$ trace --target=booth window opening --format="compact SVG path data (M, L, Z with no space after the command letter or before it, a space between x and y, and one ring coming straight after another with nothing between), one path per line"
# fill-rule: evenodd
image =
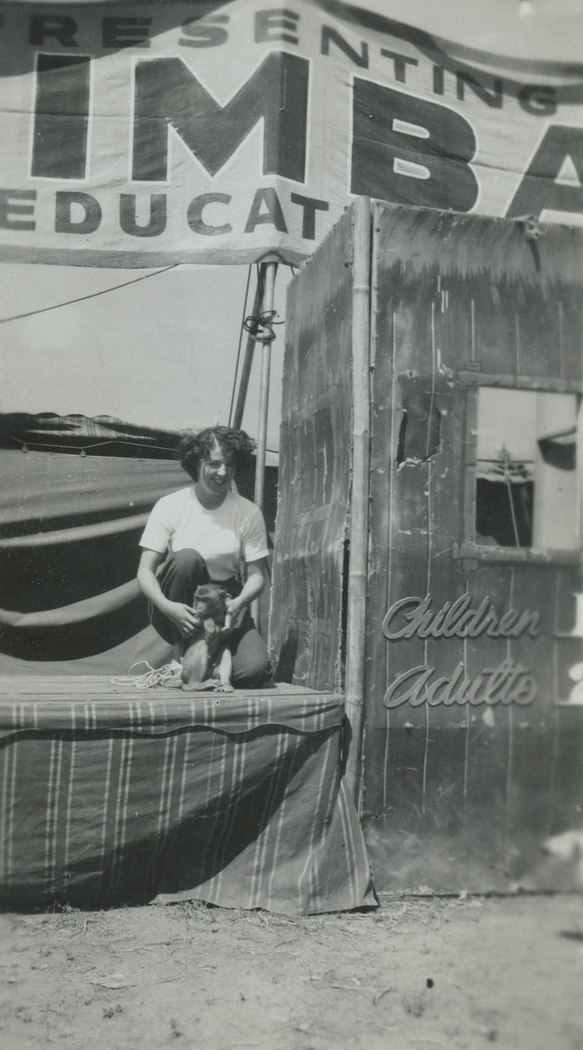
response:
M580 394L538 390L525 390L482 386L470 393L475 399L467 448L472 449L470 477L471 497L466 503L466 540L479 547L491 548L577 551L581 545L582 464L581 459L583 418Z

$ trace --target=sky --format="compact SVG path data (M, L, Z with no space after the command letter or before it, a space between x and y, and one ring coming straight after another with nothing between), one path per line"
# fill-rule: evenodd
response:
M1 411L73 413L116 416L128 422L173 429L194 428L215 423L228 423L242 319L252 311L256 269L252 270L247 309L244 311L248 266L179 266L166 272L0 263L0 337L2 341ZM268 448L277 450L283 352L283 327L276 327L276 340L272 345L271 385ZM257 348L243 425L256 435L261 351ZM276 281L276 306L279 320L285 317L285 294L292 270L280 265ZM45 311L11 321L6 318L34 311ZM83 301L57 306L90 295Z
M582 62L583 25L581 0L428 0L351 0L358 6L370 8L409 24L421 26L429 32L480 49L489 50L519 58Z
M479 391L477 454L479 459L497 459L504 445L512 461L518 462L522 461L531 462L535 459L536 442L539 437L549 437L576 424L576 396L572 394L529 391L504 390L497 387L482 387Z

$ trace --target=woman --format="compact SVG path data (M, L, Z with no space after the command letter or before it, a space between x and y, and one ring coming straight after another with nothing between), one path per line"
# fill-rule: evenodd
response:
M232 490L232 483L237 473L251 464L254 441L244 432L217 425L183 439L178 449L181 464L192 479L192 485L161 498L154 506L140 540L142 551L137 577L139 587L152 604L152 625L168 643L175 645L194 630L197 624L192 607L193 591L202 583L218 581L231 596L226 605L234 628L228 642L233 658L232 685L254 687L265 684L270 677L270 666L266 647L255 627L248 606L264 589L268 549L265 524L259 507Z

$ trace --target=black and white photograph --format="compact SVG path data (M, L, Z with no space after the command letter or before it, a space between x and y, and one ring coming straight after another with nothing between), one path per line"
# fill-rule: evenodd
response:
M215 0L0 0L0 1037L4 1050L442 1050L583 1050L583 5L575 0Z

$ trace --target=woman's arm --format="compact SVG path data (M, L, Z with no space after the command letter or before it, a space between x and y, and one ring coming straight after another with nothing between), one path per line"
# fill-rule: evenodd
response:
M227 601L227 608L229 613L233 619L247 606L262 593L266 582L267 559L263 559L246 564L247 575L247 579L240 593L237 597Z
M198 621L192 608L185 604L171 601L164 595L155 574L158 567L163 559L164 555L152 550L144 549L141 556L137 574L137 582L143 594L167 617L176 625L183 635L188 636L199 626Z

